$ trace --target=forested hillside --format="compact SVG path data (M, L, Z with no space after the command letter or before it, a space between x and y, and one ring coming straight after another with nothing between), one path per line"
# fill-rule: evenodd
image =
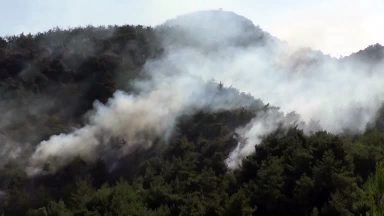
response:
M90 215L332 215L384 215L384 115L379 82L382 74L383 46L375 45L342 59L334 59L319 52L307 49L291 51L284 44L244 18L229 12L215 11L182 16L155 27L129 26L88 27L69 29L54 29L43 33L0 37L0 108L2 115L0 122L0 215L55 215L59 216ZM349 77L350 89L341 78L346 73ZM340 89L332 95L328 92L334 85ZM304 89L303 95L296 93Z

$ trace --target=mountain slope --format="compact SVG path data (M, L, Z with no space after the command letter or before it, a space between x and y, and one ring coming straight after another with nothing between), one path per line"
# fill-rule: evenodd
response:
M0 40L0 175L0 215L276 215L365 215L367 211L375 209L372 191L365 182L375 185L371 175L382 173L379 163L384 156L384 135L381 120L369 125L374 120L383 116L376 113L382 103L383 87L380 67L368 70L362 66L381 61L380 46L373 46L350 57L352 64L343 59L339 60L310 49L293 50L255 25L250 20L231 12L218 10L197 12L174 18L157 27L129 26L90 27L65 30L57 29L35 35L20 35Z

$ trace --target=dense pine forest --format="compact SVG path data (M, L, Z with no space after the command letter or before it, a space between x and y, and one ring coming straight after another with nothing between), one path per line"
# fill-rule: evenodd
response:
M159 79L153 79L153 68L163 67L156 62L165 55L172 55L173 50L181 46L202 47L204 53L216 52L218 40L208 45L191 39L188 32L183 32L170 22L169 26L152 27L134 26L83 27L62 30L58 28L36 34L23 34L0 38L0 108L2 115L0 123L0 215L56 216L93 215L316 215L384 215L384 111L380 108L362 130L347 129L335 132L324 129L308 130L299 119L287 124L282 121L266 133L260 136L260 142L252 143L250 153L245 155L238 166L228 167L228 157L240 143L253 142L250 138L243 138L241 128L246 128L253 120L271 113L288 118L278 107L217 79L194 85L204 89L203 93L190 94L188 99L203 97L207 100L188 103L169 124L158 115L159 121L147 124L121 124L124 131L142 127L136 134L116 132L103 125L102 129L93 127L109 121L97 117L116 105L119 98L132 96L136 104L143 103L138 97L147 89L158 85ZM80 128L96 130L98 142L91 148L83 150L80 146L86 141L80 141L72 148L77 148L74 153L58 145L58 150L45 157L45 150L38 151L57 139ZM242 31L243 38L231 41L231 46L240 47L273 45L280 42L246 22L246 31ZM340 60L342 63L363 61L368 55L370 62L361 69L370 71L383 59L381 46L377 45ZM311 53L310 57L299 60L304 66L290 65L295 70L305 67L310 69L318 66L316 62L331 59L314 51L303 51ZM115 121L135 122L137 116L150 117L146 108L140 107L140 111L126 119L121 112L117 112ZM162 103L173 104L173 100L165 96L160 102L147 105L150 112L158 110ZM182 83L180 91L195 92L188 84ZM152 124L166 125L167 130L160 130ZM158 77L174 76L173 71ZM81 137L82 132L75 132L73 137ZM99 130L111 135L101 137ZM148 90L148 97L150 101L152 90ZM164 115L169 120L167 109ZM171 111L179 109L172 107Z

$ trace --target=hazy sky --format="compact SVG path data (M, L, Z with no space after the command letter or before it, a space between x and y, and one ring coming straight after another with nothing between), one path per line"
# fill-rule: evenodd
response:
M273 35L294 45L309 46L334 56L347 55L374 43L384 44L384 0L378 0L251 0L124 0L0 0L0 35L4 36L14 34L43 31L56 26L64 28L90 24L95 25L122 24L132 24L155 25L159 24L170 18L186 13L198 10L215 9L221 8L225 10L233 11L250 19L256 24Z

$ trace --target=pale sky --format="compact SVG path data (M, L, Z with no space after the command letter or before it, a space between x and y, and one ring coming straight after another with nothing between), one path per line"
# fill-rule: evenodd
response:
M89 25L128 24L156 25L178 15L199 10L220 9L235 12L248 18L256 25L280 39L297 46L307 46L335 56L346 55L364 48L370 44L379 43L384 44L384 0L242 0L114 0L0 0L0 35L5 36L14 34L44 31L57 26L63 28Z

